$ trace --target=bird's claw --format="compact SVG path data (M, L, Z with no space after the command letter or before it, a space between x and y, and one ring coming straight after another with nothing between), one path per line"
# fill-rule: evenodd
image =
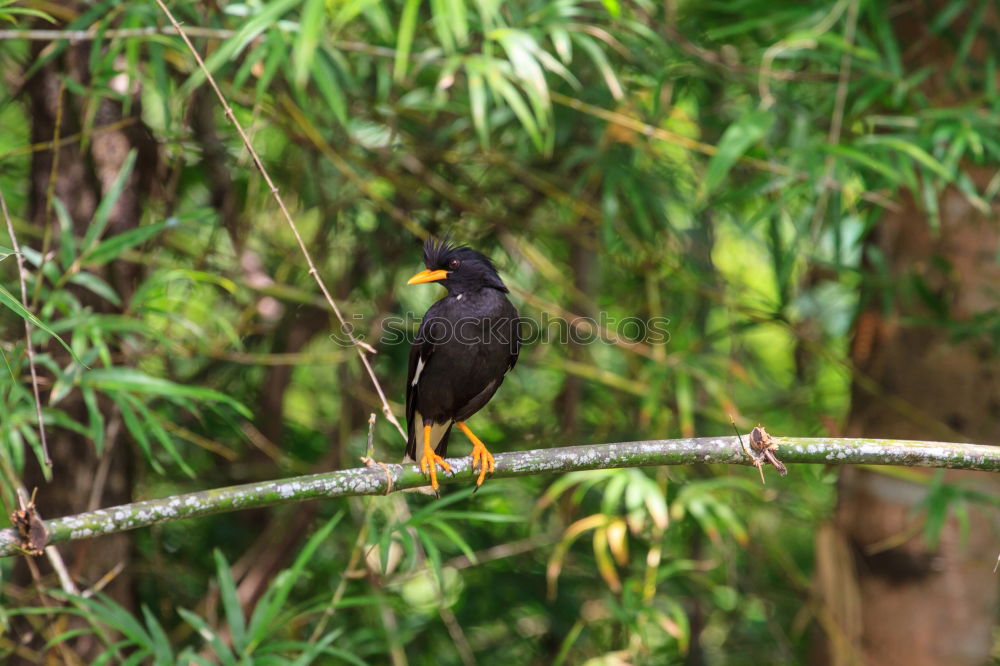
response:
M419 468L424 475L430 477L431 485L435 492L438 492L439 485L436 476L436 468L439 464L445 472L451 473L452 471L449 464L442 457L438 455L430 448L425 448L423 455L419 462Z
M492 475L495 469L495 460L493 455L481 443L475 445L471 454L472 462L472 468L474 469L478 467L480 471L476 482L477 490L482 485L486 477L487 473Z

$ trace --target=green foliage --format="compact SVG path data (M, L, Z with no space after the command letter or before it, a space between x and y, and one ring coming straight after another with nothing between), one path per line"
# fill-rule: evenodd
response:
M141 619L101 593L92 597L54 592L55 597L68 602L59 612L84 618L89 626L84 629L73 629L54 636L49 644L55 644L91 633L101 640L105 649L91 663L98 664L117 663L127 655L126 663L151 663L159 666L197 664L251 665L310 664L321 658L327 663L365 664L353 652L353 647L344 648L343 628L334 629L310 641L288 640L284 630L289 624L307 621L325 612L322 600L291 609L285 606L293 587L305 577L305 568L321 543L329 536L344 514L338 513L309 539L290 568L280 572L249 618L244 617L227 560L218 550L214 551L216 578L228 635L225 639L202 615L179 607L178 613L196 633L200 645L177 648L148 606L141 605ZM37 607L10 610L8 615L39 614ZM108 637L119 634L122 640L113 641Z
M320 271L357 334L379 350L372 361L395 411L400 414L408 348L385 331L409 333L435 294L403 286L419 265L419 239L448 232L494 257L520 310L555 339L529 344L495 400L473 419L476 432L492 449L730 433L729 415L780 434L812 435L841 427L850 395L849 328L860 308L914 299L958 340L997 335L996 316L949 323L950 296L921 278L890 282L886 258L866 244L889 205L918 201L936 234L943 230L942 195L953 192L980 213L996 206L1000 141L996 54L978 46L993 33L984 1L956 0L929 18L928 33L953 48L950 62L916 62L883 3L645 2L402 0L256 0L243 3L170 2L243 125L293 213ZM168 24L155 2L100 2L67 9L56 28L91 32L89 49L61 39L36 52L23 40L0 41L0 64L13 74L0 86L0 179L29 270L27 307L22 301L11 249L0 246L4 373L0 373L0 455L5 463L3 499L12 508L15 477L31 472L41 454L23 335L24 318L33 323L47 429L99 455L136 451L134 495L157 496L354 463L365 452L367 415L381 406L335 327L293 241L224 112L204 91L206 79L178 35L118 32ZM34 619L49 648L89 633L100 638L103 663L401 663L462 663L463 640L480 664L678 663L690 657L720 664L804 662L809 648L813 536L833 506L836 471L801 468L759 487L755 471L701 467L683 470L621 470L487 483L483 491L451 490L442 498L374 498L337 507L290 507L247 519L233 514L137 532L133 560L137 605L128 609L106 596L53 594L82 625L47 623L57 612L32 602L0 604ZM120 149L120 168L104 177L87 216L80 197L35 192L34 118L19 84L56 67L70 144L87 151L108 136L108 110L135 117L156 140L155 157ZM934 544L945 518L994 499L935 479L915 525ZM396 461L403 446L382 418L375 428L376 458ZM115 226L117 206L140 197L142 219L129 229ZM0 1L0 19L26 29L35 11ZM297 517L335 514L307 541ZM55 469L54 482L95 470ZM11 582L3 593L21 599L26 592ZM571 330L593 344L568 344ZM457 434L450 454L467 452ZM927 80L948 94L928 96ZM73 163L92 168L86 151Z

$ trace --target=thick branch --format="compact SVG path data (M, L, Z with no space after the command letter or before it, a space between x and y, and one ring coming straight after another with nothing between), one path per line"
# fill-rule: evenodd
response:
M392 476L391 492L427 485L416 464L387 464L291 478L208 490L160 499L144 501L45 521L49 544L94 537L171 521L242 509L262 507L311 499L387 494ZM752 464L736 437L719 437L598 444L497 454L494 479L583 470L701 463ZM971 444L872 439L776 438L778 457L787 463L898 465L914 467L932 467L1000 471L1000 447ZM438 473L440 483L470 483L475 477L468 457L448 459L454 474ZM14 529L0 530L0 557L19 553L20 536Z

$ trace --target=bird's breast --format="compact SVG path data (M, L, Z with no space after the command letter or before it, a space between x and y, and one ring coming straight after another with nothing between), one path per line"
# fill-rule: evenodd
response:
M461 315L436 313L437 321L425 321L423 325L427 339L434 347L426 362L418 365L414 380L419 382L418 409L431 420L451 419L467 410L470 404L477 404L484 392L491 394L500 383L509 366L512 346L516 344L516 317L502 311L475 315L468 310Z

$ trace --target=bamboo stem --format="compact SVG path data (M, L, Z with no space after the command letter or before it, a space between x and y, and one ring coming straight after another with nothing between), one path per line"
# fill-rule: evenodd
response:
M215 489L145 501L44 521L48 532L48 544L94 537L172 521L237 510L297 502L312 499L387 494L391 477L391 493L428 484L416 464L390 464L383 466L365 467ZM734 436L597 444L496 454L495 479L570 471L702 463L753 465ZM773 438L779 446L777 456L787 463L892 465L1000 471L1000 447L972 444L875 439L804 438ZM476 476L468 457L448 459L454 474L440 474L440 483L472 483ZM20 536L14 529L0 530L0 557L19 553Z

